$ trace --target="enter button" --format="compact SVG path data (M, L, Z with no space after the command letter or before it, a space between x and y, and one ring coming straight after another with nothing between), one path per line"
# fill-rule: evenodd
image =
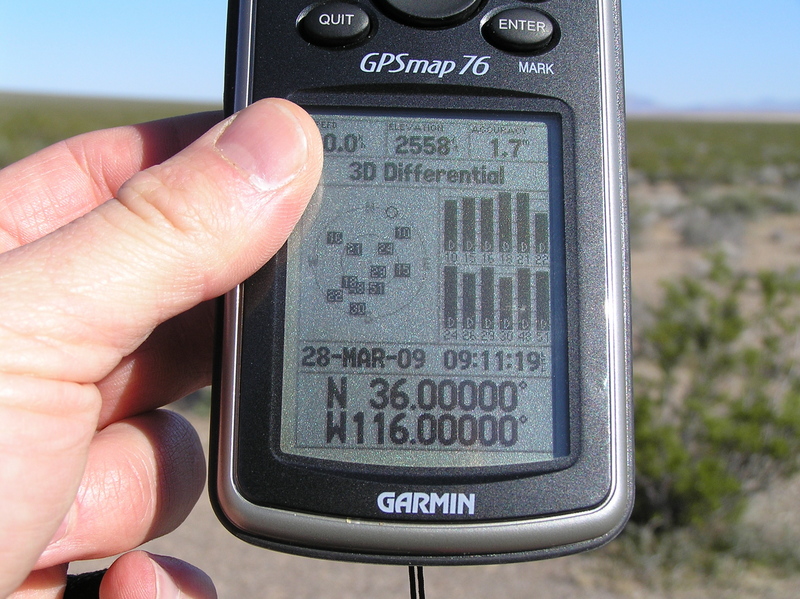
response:
M491 17L484 25L482 31L484 36L488 42L502 50L513 52L533 53L547 48L553 40L556 29L554 21L540 12L523 7L503 10Z

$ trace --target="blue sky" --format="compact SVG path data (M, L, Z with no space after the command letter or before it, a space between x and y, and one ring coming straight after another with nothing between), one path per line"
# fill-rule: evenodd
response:
M219 102L221 98L226 0L0 0L0 90ZM737 0L623 0L623 9L627 87L629 96L647 99L663 107L676 108L755 105L767 101L800 106L800 0L762 0L758 3Z

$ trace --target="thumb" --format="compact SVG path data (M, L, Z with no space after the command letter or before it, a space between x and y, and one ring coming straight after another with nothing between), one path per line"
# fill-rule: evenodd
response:
M317 183L321 164L321 146L316 125L299 107L282 100L262 100L217 126L170 160L135 175L121 187L115 199L39 241L0 256L0 318L10 325L0 333L0 345L15 351L0 352L0 371L78 382L97 382L146 338L157 325L203 301L218 296L254 272L280 248L302 212Z

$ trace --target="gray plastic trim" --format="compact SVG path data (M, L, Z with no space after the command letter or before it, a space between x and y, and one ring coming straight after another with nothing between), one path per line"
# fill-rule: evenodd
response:
M240 0L240 8L238 26L239 37L237 45L236 68L236 86L234 94L234 111L239 111L251 103L252 77L252 68L251 59L253 51L254 39L255 7L258 0Z

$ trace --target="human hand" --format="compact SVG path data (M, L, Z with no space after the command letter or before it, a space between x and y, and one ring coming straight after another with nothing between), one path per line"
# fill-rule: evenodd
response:
M317 127L302 110L283 100L264 100L212 128L219 115L199 115L86 134L51 147L0 171L0 290L0 598L16 590L20 597L58 597L64 588L67 562L116 555L173 529L186 517L203 489L203 457L196 434L180 416L156 409L210 382L213 310L210 301L253 273L282 246L318 182L322 153ZM198 597L214 596L213 584L198 570L175 560L134 552L115 561L100 586L103 599L177 596Z

